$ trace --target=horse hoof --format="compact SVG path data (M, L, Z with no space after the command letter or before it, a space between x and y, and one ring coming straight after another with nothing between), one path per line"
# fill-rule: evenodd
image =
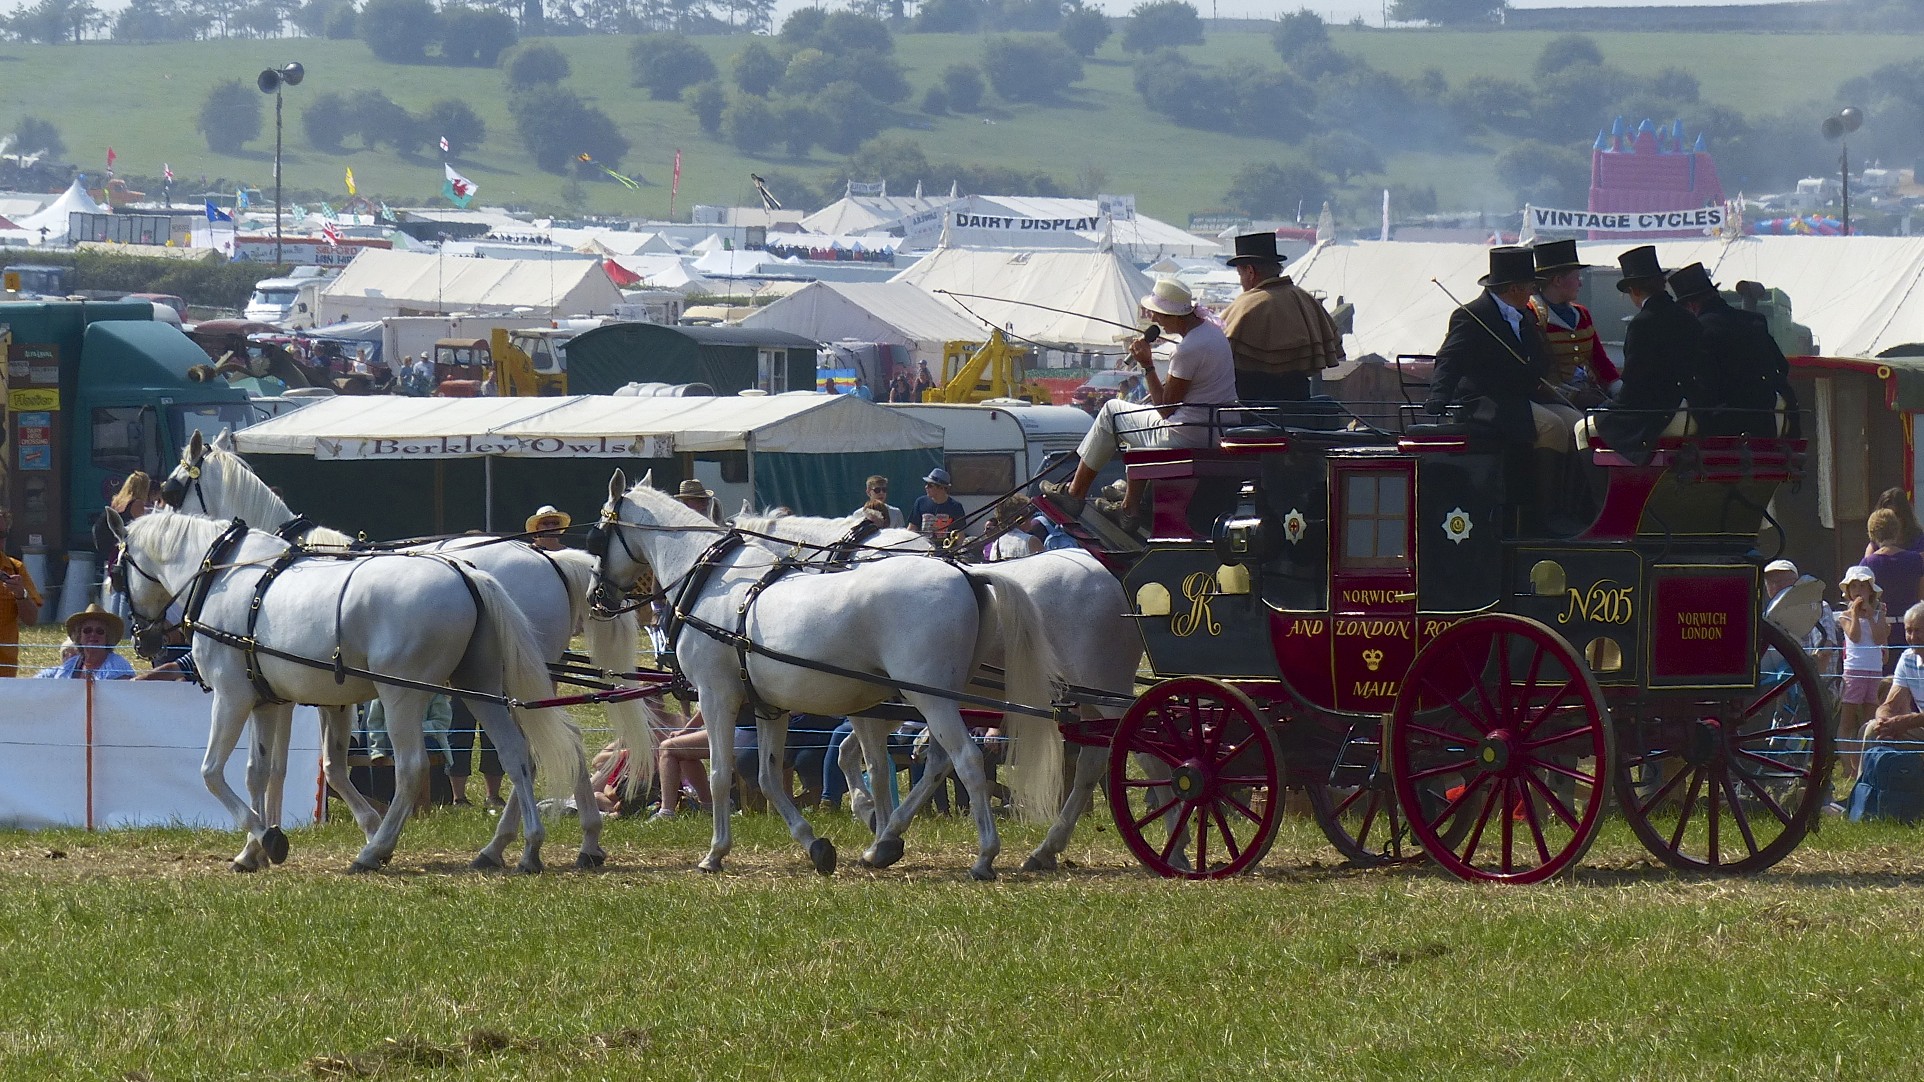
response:
M714 860L709 858L705 858L697 863L697 870L706 873L718 873L722 870L722 866L719 860Z
M252 866L243 863L239 861L233 861L230 866L231 870L236 873L251 873L258 870Z
M1056 870L1057 862L1053 856L1045 856L1041 854L1032 854L1022 864L1020 870L1024 872L1044 872Z
M832 875L836 869L837 859L837 852L832 842L825 838L817 838L809 847L808 854L815 870L821 875Z
M538 856L525 856L518 863L515 870L517 874L528 875L540 875L544 869L543 863Z
M905 850L905 843L898 838L875 842L863 856L862 863L866 866L879 869L888 867L900 860Z
M477 871L495 871L504 868L503 862L498 858L485 852L476 856L469 865L470 870Z
M353 875L373 873L379 870L379 865L357 859L348 866L347 873Z
M606 861L605 854L583 852L577 855L576 866L577 870L591 870L603 867Z
M277 825L268 829L262 836L261 843L270 861L276 865L284 863L289 853L289 843L286 836Z
M997 874L993 867L971 867L969 874L972 879L979 882L991 882L997 880Z

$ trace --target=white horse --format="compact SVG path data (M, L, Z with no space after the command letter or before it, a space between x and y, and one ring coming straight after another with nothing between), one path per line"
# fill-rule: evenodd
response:
M449 554L496 577L513 597L533 628L540 656L551 662L562 659L577 628L584 632L592 665L610 674L631 672L638 662L640 628L633 612L606 619L594 614L588 601L594 583L595 559L580 550L543 551L515 541L485 536L451 538L407 548L408 552ZM186 512L220 520L237 519L271 532L295 523L298 517L234 450L230 432L223 431L210 446L195 432L176 467L161 485L166 502ZM341 796L362 828L370 830L380 816L348 781L345 762L349 732L347 708L323 709L325 736L323 766L330 787ZM619 742L630 749L630 785L643 785L653 772L655 735L648 711L637 701L605 703L606 716ZM589 849L598 854L601 820L585 765L576 781L574 797ZM289 531L291 539L308 548L347 550L355 540L342 532L302 521ZM275 773L268 803L277 809L279 782Z
M192 629L194 663L214 697L209 743L201 769L205 783L249 835L234 869L256 871L285 843L276 824L264 820L266 760L278 750L283 770L293 701L342 707L380 697L393 738L399 794L418 792L427 768L422 724L432 692L357 674L368 673L528 702L552 697L552 684L524 615L494 577L438 556L410 555L295 559L263 589L263 581L290 546L270 534L251 530L221 553L213 549L231 526L184 513L155 513L127 523L109 511L109 523L120 538L129 606L148 634L167 620L170 606L183 598ZM538 873L544 832L533 790L537 764L550 780L581 771L580 735L563 710L519 709L519 721L498 701L473 697L470 707L497 744L527 836L518 870ZM376 870L390 859L414 802L404 796L392 802L349 870ZM259 742L247 773L254 804L243 801L226 782L223 769L251 713ZM495 869L516 831L513 814L505 814L472 866ZM598 866L602 854L585 843L578 864Z
M1022 592L1050 621L1050 641L1059 678L1067 684L1131 698L1140 651L1138 636L1125 615L1130 606L1120 582L1094 556L1081 549L1051 550L1015 560L972 566L970 573L986 581L992 591ZM1078 822L1087 811L1110 757L1106 747L1085 744L1080 750L1070 791L1058 807L1061 743L1059 731L1050 753L1011 761L1019 807L1057 809L1050 831L1022 865L1024 871L1052 870ZM836 546L852 536L863 520L859 513L840 520L787 515L737 516L735 525L747 531L813 546ZM856 717L856 731L872 725L880 734L843 743L840 764L850 781L851 800L856 818L866 820L879 795L861 782L864 761L887 763L869 750L878 743L886 747L887 722ZM933 551L929 539L910 530L884 528L848 550L848 559L867 560L899 553ZM977 656L972 690L1000 698L991 669L1006 668L1008 636L986 635ZM932 757L926 775L943 776L947 764ZM1104 716L1100 707L1085 705L1078 709L1086 720ZM836 554L825 548L810 548L802 553L825 558ZM783 550L778 541L764 541L772 550ZM1024 702L1029 706L1048 707L1049 702ZM920 806L909 806L906 814L913 815Z
M789 711L834 716L858 713L898 694L922 714L970 795L980 843L972 877L992 880L999 847L982 761L951 692L965 688L983 624L1013 634L1009 680L1030 701L1048 701L1052 664L1040 617L1021 596L1003 597L979 590L972 576L939 560L867 561L848 571L826 573L806 566L777 577L781 559L765 548L745 543L715 555L716 529L708 519L642 481L630 490L620 470L613 474L600 526L601 576L617 590L630 589L648 567L693 622L681 629L675 643L678 665L697 690L710 743L712 791L717 795L712 846L698 866L718 871L732 843L726 795L732 779L735 721L744 709L757 707L759 774L763 790L820 872L833 872L836 851L827 838L817 838L790 798L782 771ZM886 866L901 856L906 804L883 824L862 859L869 866ZM1009 727L1015 756L1054 722L1011 715ZM807 661L875 678L875 682L793 663ZM926 775L917 790L935 784Z

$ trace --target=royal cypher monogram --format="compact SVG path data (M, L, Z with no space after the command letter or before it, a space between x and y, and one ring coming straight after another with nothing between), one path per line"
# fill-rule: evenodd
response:
M1181 587L1184 598L1190 602L1189 610L1174 617L1171 624L1171 631L1177 637L1189 637L1200 630L1212 637L1221 635L1222 625L1214 618L1209 600L1220 592L1215 575L1206 571L1198 571L1186 576Z

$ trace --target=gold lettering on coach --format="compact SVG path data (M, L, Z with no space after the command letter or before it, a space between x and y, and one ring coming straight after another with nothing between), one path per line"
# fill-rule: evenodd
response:
M1616 624L1629 624L1634 616L1633 587L1619 586L1613 581L1605 579L1594 583L1585 592L1572 588L1567 591L1568 605L1565 612L1557 617L1558 624L1567 624L1578 619L1589 622Z
M1721 640L1728 621L1727 613L1710 611L1685 611L1676 614L1680 638L1684 640Z
M1190 609L1172 619L1171 630L1176 637L1189 637L1201 630L1211 637L1220 636L1222 625L1215 620L1210 604L1211 598L1220 592L1214 573L1203 571L1190 574L1183 580L1182 591L1184 598L1190 602Z

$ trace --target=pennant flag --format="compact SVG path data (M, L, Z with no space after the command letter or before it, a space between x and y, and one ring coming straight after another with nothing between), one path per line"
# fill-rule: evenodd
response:
M678 147L675 153L671 191L671 200L678 192L679 184L682 174L682 152Z
M393 212L384 201L379 204L380 217L384 219L394 220L395 216Z
M751 173L751 180L766 210L782 210L782 204L767 188L763 179L758 175Z
M439 145L440 149L444 154L450 152L450 143L446 135L439 138Z
M466 208L479 189L472 181L455 171L451 166L444 163L445 179L443 195L460 208Z
M351 167L345 170L345 185L347 193L351 196L357 195L356 182Z
M207 219L210 223L225 222L232 223L233 217L221 209L210 199L206 199L205 204L205 211Z
M174 178L170 165L163 163L163 176L166 183L171 184Z
M106 167L111 171L117 159L117 154L110 145L106 150Z
M322 233L323 238L330 246L340 246L342 242L341 237L334 224L331 221L323 226Z
M619 288L628 288L642 282L641 276L627 269L611 258L604 258L603 265L605 270L615 285Z
M320 203L319 212L323 219L328 222L334 222L338 220L337 212L327 202Z

